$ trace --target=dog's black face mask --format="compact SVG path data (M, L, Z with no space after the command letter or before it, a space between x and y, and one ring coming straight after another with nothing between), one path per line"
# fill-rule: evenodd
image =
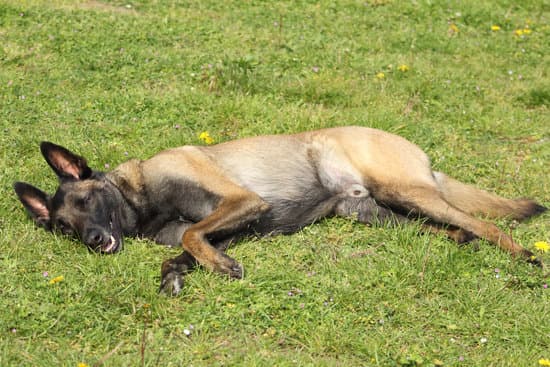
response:
M115 253L122 249L123 237L117 203L116 188L107 181L103 173L92 171L87 165L85 159L72 153L64 148L51 143L41 143L41 150L46 160L59 177L60 185L53 197L29 184L18 182L13 186L19 198L37 225L41 226L49 230L55 230L64 234L77 237L92 250L106 254Z

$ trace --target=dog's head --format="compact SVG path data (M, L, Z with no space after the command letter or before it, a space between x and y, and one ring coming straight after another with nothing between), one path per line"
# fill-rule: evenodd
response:
M57 175L60 183L55 195L51 196L29 184L17 181L13 186L19 198L37 225L49 230L56 231L79 238L92 250L102 253L115 253L122 249L123 239L121 228L118 200L116 189L106 178L104 173L93 170L89 168L85 159L60 146L47 142L42 142L40 146L44 158Z

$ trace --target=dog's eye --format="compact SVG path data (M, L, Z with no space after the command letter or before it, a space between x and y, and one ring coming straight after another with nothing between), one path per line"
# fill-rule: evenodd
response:
M73 232L73 231L71 227L68 223L63 220L58 220L56 226L58 230L62 233L67 235L71 235Z

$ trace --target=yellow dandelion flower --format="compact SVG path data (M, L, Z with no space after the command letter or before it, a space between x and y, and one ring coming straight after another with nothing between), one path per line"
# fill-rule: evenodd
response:
M550 359L541 358L538 362L540 366L550 366Z
M492 25L491 28L492 31L498 31L502 28L500 26L496 25Z
M402 72L407 72L409 70L409 66L405 65L407 64L403 64L399 66L398 65L398 70Z
M449 31L452 33L457 33L459 32L459 28L453 23L451 23L449 27Z
M385 74L382 72L380 72L376 74L376 78L380 79L384 79L385 78Z
M214 142L214 140L206 130L199 135L199 139L205 143L208 144L213 144Z
M530 34L531 34L532 30L528 28L524 28L523 30L523 34L527 35Z
M535 243L534 246L536 249L542 252L548 252L550 249L550 244L544 241L539 241Z
M64 276L61 275L51 279L49 282L49 284L55 284L64 280Z
M514 32L515 35L518 36L522 36L524 33L523 29L516 29Z
M85 363L81 362L79 363L78 363L77 367L90 367Z

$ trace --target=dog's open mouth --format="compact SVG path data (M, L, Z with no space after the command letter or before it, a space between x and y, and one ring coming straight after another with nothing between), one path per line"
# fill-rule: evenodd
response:
M118 222L116 215L112 212L110 223L109 222L111 233L107 242L99 246L99 252L106 254L112 254L117 252L122 249L123 239Z
M117 252L122 241L117 241L115 237L112 234L109 239L109 242L101 246L101 252L106 253L112 253Z

